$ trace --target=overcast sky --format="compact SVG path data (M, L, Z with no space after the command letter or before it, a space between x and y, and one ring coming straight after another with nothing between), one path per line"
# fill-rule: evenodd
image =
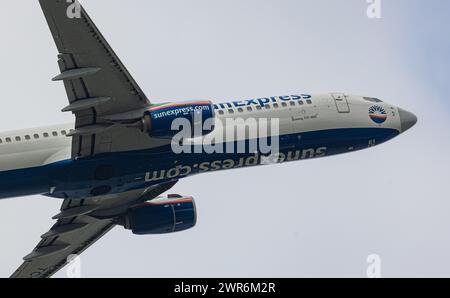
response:
M386 277L450 276L450 199L448 195L450 138L449 102L450 4L448 0L382 0L382 19L368 19L366 0L127 0L90 0L83 3L93 19L139 84L153 102L199 99L224 100L297 93L338 91L377 97L418 114L419 125L387 144L365 151L317 160L202 175L181 181L171 192L195 196L199 214L198 227L184 233L159 236L135 236L122 228L116 228L82 255L82 276L90 277L366 277L367 255L378 254L382 261L382 274ZM8 130L71 122L74 116L59 112L68 103L62 84L49 81L58 73L56 49L37 1L0 1L0 66L0 85L1 89L0 130ZM0 201L0 277L8 277L21 263L22 257L30 252L52 224L51 217L58 213L61 201L39 196ZM57 276L66 276L63 269Z

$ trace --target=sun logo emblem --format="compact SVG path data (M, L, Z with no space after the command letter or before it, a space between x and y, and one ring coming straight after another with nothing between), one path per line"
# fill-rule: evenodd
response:
M380 124L384 123L387 119L387 113L385 109L380 106L372 106L369 110L369 116L371 119L373 121L378 124Z

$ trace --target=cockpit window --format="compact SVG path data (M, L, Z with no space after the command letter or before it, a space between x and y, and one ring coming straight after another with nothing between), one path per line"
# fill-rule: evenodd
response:
M365 97L364 98L365 100L371 102L375 103L379 103L383 102L383 101L377 98Z

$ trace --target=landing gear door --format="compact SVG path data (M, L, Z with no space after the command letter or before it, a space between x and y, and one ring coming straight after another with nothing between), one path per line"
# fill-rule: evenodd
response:
M340 113L350 113L350 108L348 103L347 96L343 93L332 93L332 96L336 104L337 110Z

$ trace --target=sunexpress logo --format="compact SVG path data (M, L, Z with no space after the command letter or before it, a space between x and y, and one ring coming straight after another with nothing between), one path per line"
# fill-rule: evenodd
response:
M373 106L369 109L369 116L371 120L377 124L383 124L387 119L387 114L386 110L382 107L377 105Z
M161 112L157 112L151 115L155 119L166 117L176 116L175 117L181 116L185 116L197 111L199 112L204 111L208 111L211 109L209 105L201 105L199 106L190 106L182 107L175 109L170 109L170 107L167 108L162 110Z
M301 94L303 95L298 95L280 96L264 98L253 99L237 101L230 102L217 104L215 105L215 109L236 108L240 108L250 106L254 106L258 105L264 107L270 103L285 102L303 100L311 100L313 96L305 94Z

